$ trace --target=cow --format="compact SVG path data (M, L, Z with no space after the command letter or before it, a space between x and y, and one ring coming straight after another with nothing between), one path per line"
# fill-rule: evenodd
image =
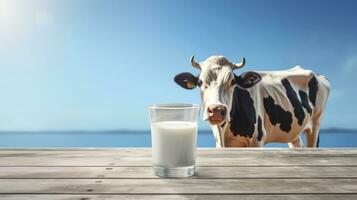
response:
M283 143L288 143L290 148L304 147L301 137L302 132L306 132L306 147L318 147L320 126L330 90L330 85L328 79L324 76L302 68L301 66L297 66L290 69L279 71L259 71L261 72L248 71L237 75L232 71L242 68L246 62L245 57L238 63L231 62L223 56L211 56L204 61L199 63L194 60L194 55L190 60L192 66L200 70L199 76L195 76L187 72L177 74L174 78L175 82L186 89L193 89L199 86L203 111L203 119L209 123L212 129L216 142L216 148L231 147L261 147L268 143L274 142Z

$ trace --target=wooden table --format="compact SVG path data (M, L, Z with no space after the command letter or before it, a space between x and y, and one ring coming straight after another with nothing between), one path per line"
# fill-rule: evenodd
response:
M190 178L170 179L158 178L152 174L151 159L151 149L145 148L136 149L126 148L100 149L85 149L81 148L69 149L0 149L0 199L22 199L26 200L69 199L87 200L94 199L160 199L164 200L179 199L275 199L357 199L357 149L298 149L294 150L284 149L198 149L197 167L197 175Z

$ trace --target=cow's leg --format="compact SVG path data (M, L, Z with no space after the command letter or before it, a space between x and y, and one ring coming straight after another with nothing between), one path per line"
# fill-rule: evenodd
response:
M306 133L307 147L315 147L317 146L317 142L319 133L320 127L319 125L313 125L312 130L309 129Z
M306 132L307 147L315 147L317 146L317 142L320 128L320 125L322 113L320 111L312 120L312 129L307 129Z
M303 141L302 140L300 135L296 140L290 143L288 143L290 149L291 148L299 148L304 147Z
M313 126L311 131L310 128L306 133L307 147L316 147L317 145L317 141L319 133L320 127L321 126Z
M265 137L263 136L260 141L256 138L254 138L250 141L252 142L249 142L249 147L263 147L265 143Z

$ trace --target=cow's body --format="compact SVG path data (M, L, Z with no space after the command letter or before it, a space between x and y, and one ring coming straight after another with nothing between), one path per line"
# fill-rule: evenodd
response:
M212 127L217 138L217 141L223 140L223 143L216 142L218 147L258 147L271 142L288 143L292 147L301 147L302 144L300 136L302 132L306 132L308 146L315 146L317 143L318 134L320 127L320 123L326 103L329 91L329 83L325 77L316 74L309 70L305 70L299 66L285 71L258 72L262 77L261 81L252 88L244 89L236 86L233 93L232 108L230 115L231 121L222 126Z
M316 74L310 70L306 70L299 66L287 70L279 71L257 72L248 71L238 76L232 71L243 67L245 63L244 57L240 63L232 63L222 56L212 56L200 63L195 62L193 56L191 59L191 65L200 70L198 77L186 72L176 75L175 80L182 87L188 89L192 89L199 85L201 95L203 110L204 108L203 118L211 125L215 138L217 147L260 147L267 143L273 142L288 143L290 147L302 147L301 133L306 131L307 143L307 147L314 147L318 146L318 136L323 113L329 93L329 82L324 76Z

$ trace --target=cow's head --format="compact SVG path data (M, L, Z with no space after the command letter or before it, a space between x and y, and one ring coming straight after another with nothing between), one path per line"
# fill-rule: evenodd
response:
M200 70L200 75L195 76L187 72L177 74L174 79L176 83L186 89L194 89L197 85L200 89L202 104L204 110L203 119L213 125L218 125L230 121L230 113L232 102L232 96L234 87L248 88L252 87L261 80L261 76L255 72L246 72L238 76L233 73L234 70L241 68L245 65L245 59L244 57L240 63L232 63L222 56L212 56L200 63L194 62L194 56L192 56L190 61L192 66Z

